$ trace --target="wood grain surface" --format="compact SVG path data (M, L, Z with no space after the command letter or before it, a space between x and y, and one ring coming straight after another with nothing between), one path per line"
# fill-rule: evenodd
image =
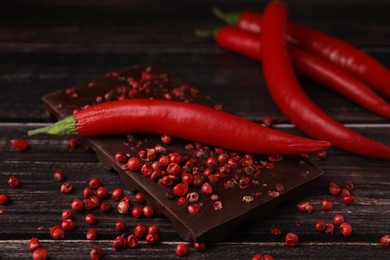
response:
M196 29L212 29L222 25L210 12L212 5L227 11L244 10L262 11L268 1L173 1L169 4L154 0L142 1L73 1L69 0L55 1L42 0L32 1L17 0L3 3L0 9L0 193L8 193L12 202L0 206L4 212L0 214L0 259L31 259L32 254L26 249L30 237L38 237L49 252L50 259L88 259L89 249L98 244L107 252L104 259L151 258L175 259L175 245L182 241L174 232L168 219L162 216L139 220L147 224L158 224L161 230L160 243L152 246L142 242L139 249L116 251L111 248L111 240L120 234L113 228L116 221L124 219L130 228L140 221L114 212L106 215L97 210L99 238L93 242L85 240L85 234L89 227L84 220L85 212L76 213L77 230L67 233L65 240L55 241L49 236L49 227L60 223L62 210L68 208L73 198L79 197L88 180L96 175L111 190L117 187L124 188L115 172L108 172L101 166L93 151L67 148L67 138L40 136L28 138L25 131L50 123L54 120L45 112L40 97L50 92L66 88L132 65L150 62L157 63L230 108L236 114L260 123L267 116L275 117L276 129L300 135L304 135L290 124L274 104L265 85L260 64L220 48L210 39L199 39L192 33ZM380 236L390 233L390 165L388 161L360 157L332 148L326 160L319 160L313 155L310 160L326 173L305 199L313 202L315 209L312 214L305 214L298 211L293 203L284 203L262 222L241 224L224 242L208 244L206 253L195 252L190 243L189 259L250 259L256 253L269 254L278 259L387 259L390 249L379 245ZM291 21L307 25L338 37L356 45L390 67L390 1L343 1L288 1ZM390 145L389 121L363 109L321 85L301 77L299 77L308 95L332 116L360 133ZM344 238L336 228L333 235L316 232L313 227L317 220L328 222L340 212L353 227L352 237ZM341 184L348 180L355 183L356 202L346 207L339 198L328 194L327 190L330 180ZM53 182L52 173L61 168L74 186L74 193L67 195L61 194L58 183ZM16 152L10 145L10 139L26 138L31 146L25 153ZM298 248L285 247L283 235L290 231L299 234L300 242ZM328 212L321 211L320 204L323 197L332 197L335 209ZM18 190L7 186L7 178L12 175L19 177L22 184ZM283 236L276 236L269 233L272 226L280 226Z

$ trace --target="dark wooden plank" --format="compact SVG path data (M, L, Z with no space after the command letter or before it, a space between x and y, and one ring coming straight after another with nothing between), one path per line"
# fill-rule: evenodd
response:
M249 60L234 53L216 49L199 53L181 53L176 51L164 53L148 52L122 53L103 53L99 52L75 53L64 52L56 53L48 52L26 53L0 53L0 84L1 88L0 101L0 120L18 122L24 121L49 122L49 117L44 112L40 97L55 90L62 89L100 77L110 71L119 70L137 63L156 62L171 71L216 100L222 102L236 114L257 121L261 121L267 116L273 116L277 122L287 122L271 99L264 82L260 65L256 62ZM301 78L304 87L310 97L322 108L337 120L347 123L385 123L387 120L361 108L345 98L314 82ZM388 53L376 53L375 56L385 61L390 61L390 52Z

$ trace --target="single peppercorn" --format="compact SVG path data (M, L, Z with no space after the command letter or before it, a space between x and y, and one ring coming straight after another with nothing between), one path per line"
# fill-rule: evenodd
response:
M387 234L383 236L380 238L380 244L383 246L388 247L390 244L390 234Z
M101 180L98 178L95 177L93 178L88 182L88 186L92 189L97 189L101 184Z
M341 234L345 237L347 237L351 235L352 233L352 226L348 223L346 222L342 222L344 223L341 223L339 227L340 229Z
M129 200L128 200L124 198L118 203L117 208L118 212L122 214L126 214L128 213L130 208L130 204Z
M299 241L299 236L294 233L293 233L290 232L285 235L285 244L288 246L297 246Z
M121 236L117 236L113 241L112 244L112 248L117 249L115 250L124 249L126 247L127 243L126 238L125 240L124 235L119 235Z
M327 211L329 211L333 209L333 203L331 199L330 198L326 198L322 200L321 206L322 210Z
M71 219L67 219L63 220L61 225L62 229L66 231L70 231L74 229L75 227L75 222Z
M12 141L11 139L11 143L10 141L12 147L18 151L21 152L25 151L28 147L28 144L26 140L22 139L13 139Z
M78 143L77 139L73 138L72 138L68 140L68 147L72 148L76 148L78 147Z
M120 232L124 232L126 229L127 228L125 222L123 221L120 221L116 222L115 226L116 230Z
M10 176L8 179L8 185L13 188L18 188L20 186L20 182L19 178L18 178L14 176Z
M104 186L101 186L97 188L96 192L96 196L101 199L108 199L110 196L108 189Z
M48 257L48 251L46 249L42 248L40 248L36 249L33 253L33 257L32 255L33 260L46 260Z
M134 233L138 238L142 238L145 237L148 231L148 229L144 224L140 223L138 223L134 228Z
M147 207L146 205L143 209L143 215L148 218L153 216L154 212L154 211L153 207L147 205Z
M98 234L98 232L96 228L92 228L90 229L89 229L86 235L87 240L95 240L97 238Z
M334 182L330 182L328 190L330 194L334 195L338 195L340 193L341 189L341 187Z
M102 202L100 206L101 211L106 212L111 211L112 209L112 204L108 202Z
M148 234L157 234L157 236L160 232L159 227L156 225L150 225L148 228Z
M28 244L28 250L30 251L34 251L39 248L41 247L41 246L40 242L38 238L33 237L33 239L32 237Z
M343 223L344 221L344 216L340 215L342 214L338 214L334 216L333 219L333 223L337 225L339 225Z
M297 204L297 208L302 212L312 213L314 209L312 202L304 201L305 202L301 202Z
M183 257L187 255L188 253L188 247L187 245L183 243L179 243L178 245L177 243L176 250L176 254L179 256Z
M202 252L206 250L206 246L204 242L194 242L194 247L195 251L200 252Z
M143 193L139 192L138 191L135 195L135 199L136 203L140 204L144 204L145 202L145 197Z
M73 187L72 184L68 183L63 183L60 188L61 192L67 194L71 192Z
M127 238L127 244L129 248L137 248L138 246L139 245L137 236L133 234L130 234Z
M138 218L137 219L142 217L143 213L143 209L139 207L134 207L132 210L132 214L134 218Z
M62 239L64 238L64 234L63 230L61 226L55 225L57 226L53 226L50 230L50 234L53 239Z
M65 180L65 176L64 172L60 170L56 170L53 174L54 180L57 182L63 182L61 181Z
M64 210L62 213L62 219L63 221L67 219L72 219L73 217L72 211L70 210Z
M74 199L71 204L72 209L78 211L82 210L84 208L84 204L83 201L82 201L78 199Z
M201 211L200 206L197 204L191 204L193 205L189 205L188 208L188 212L191 214L195 215L200 213Z
M325 226L325 233L332 235L334 231L334 225L330 223L326 223Z
M90 213L86 215L85 218L86 223L91 224L89 225L93 225L97 223L97 219L95 214Z
M9 201L10 200L8 195L4 193L0 193L0 205L4 205L8 203Z
M319 232L321 232L325 231L325 222L321 221L317 221L315 224L314 229Z
M355 197L351 195L347 196L343 196L341 199L342 202L346 205L348 205L353 204L353 203L355 199Z
M140 167L141 163L139 159L135 157L131 157L127 162L127 166L129 170L133 171L137 171Z
M115 201L121 201L119 200L123 199L124 195L124 193L122 189L121 188L117 188L113 190L112 193L112 199Z
M159 237L158 234L156 234L148 233L145 238L145 240L147 243L148 244L155 244L159 241Z
M91 249L89 254L90 258L90 260L97 260L101 259L104 255L104 251L103 250L100 246L97 246Z
M123 152L116 152L114 158L115 158L115 162L116 162L123 163L121 164L127 163L128 159L127 155Z
M181 197L186 195L188 191L188 185L184 183L179 183L174 186L172 191L175 196Z

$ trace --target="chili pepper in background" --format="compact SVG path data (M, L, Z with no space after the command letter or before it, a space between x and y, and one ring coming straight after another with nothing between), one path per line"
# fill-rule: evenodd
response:
M57 135L70 134L78 134L82 136L93 136L126 133L150 133L163 134L225 148L249 153L268 154L298 154L326 150L331 144L327 141L313 140L292 135L265 127L248 120L204 106L179 102L159 100L133 99L118 101L108 102L87 108L50 126L28 131L29 135L44 133Z
M291 64L287 48L286 36L287 14L287 7L281 3L271 3L266 8L263 19L262 43L263 69L265 79L271 95L277 105L287 118L298 128L307 134L316 138L330 141L333 146L358 154L366 156L390 159L390 147L365 137L349 129L325 113L316 105L310 99L303 90L297 79Z
M371 56L348 43L326 34L307 27L291 23L287 24L287 39L289 42L299 46L313 53L334 64L364 82L377 91L390 98L390 70ZM263 15L254 12L226 13L226 14L215 8L214 13L230 25L234 25L243 30L259 34L263 26Z
M346 97L352 100L363 107L382 116L390 118L390 104L371 89L365 84L327 62L299 48L289 45L289 53L295 69L303 75L331 88ZM262 61L261 50L261 37L257 34L252 33L240 30L234 27L223 27L211 32L197 31L198 36L209 36L213 35L217 43L222 47L239 53L256 60Z

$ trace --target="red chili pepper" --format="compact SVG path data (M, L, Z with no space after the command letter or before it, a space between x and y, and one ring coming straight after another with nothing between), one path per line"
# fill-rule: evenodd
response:
M266 82L271 95L278 106L287 118L300 129L304 132L319 139L328 140L336 147L355 153L371 157L385 158L390 159L390 148L383 144L367 138L345 127L322 111L318 106L314 104L306 94L300 85L293 70L289 57L286 39L287 8L284 4L278 3L273 3L268 5L264 13L262 38L263 48L263 69Z
M307 27L291 23L287 24L287 40L291 43L298 45L332 63L350 73L370 86L377 91L390 98L390 70L371 56L348 43L326 34ZM243 30L259 34L263 26L263 15L253 12L229 13L225 14L219 10L214 9L215 14L231 25L234 25Z
M29 131L29 135L44 133L59 135L64 134L78 134L84 136L93 136L113 134L142 132L168 135L225 148L249 153L268 154L298 154L323 150L330 146L329 142L309 139L292 135L268 128L245 119L201 105L170 101L139 99L130 99L118 101L108 102L87 108L50 126Z
M346 97L352 100L363 107L384 117L390 118L390 104L378 95L365 84L327 62L303 50L290 45L289 52L291 59L296 70L303 75L329 87ZM222 27L213 33L218 44L225 48L242 54L256 60L262 60L261 49L261 40L257 34L246 32L234 27ZM200 36L211 35L207 32L198 32Z

